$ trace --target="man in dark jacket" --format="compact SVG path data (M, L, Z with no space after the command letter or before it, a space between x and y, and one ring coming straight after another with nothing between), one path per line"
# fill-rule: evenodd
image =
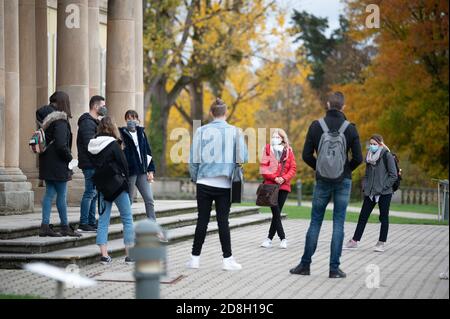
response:
M330 267L329 278L343 278L347 275L339 268L344 236L344 226L347 207L350 197L352 182L351 177L352 171L356 169L363 161L359 135L355 125L351 124L345 129L344 134L346 142L346 152L347 158L344 165L343 173L340 179L331 181L321 177L317 172L316 167L318 151L321 138L324 132L318 120L314 121L311 125L307 134L303 152L303 160L312 168L316 171L316 183L314 191L310 226L307 233L304 254L299 265L289 271L293 274L306 275L310 275L310 269L311 259L316 249L321 226L323 221L326 208L332 197L334 202L333 219L333 232L331 246ZM327 126L330 132L337 132L345 122L346 118L343 112L345 106L344 101L344 96L341 92L337 92L330 95L327 104L328 111L324 119ZM349 156L349 152L351 152L351 160L348 160ZM316 151L316 157L313 155Z
M88 151L89 141L95 137L99 121L99 117L106 115L105 97L97 96L93 96L90 101L90 111L80 116L78 123L78 130L77 141L79 168L82 169L85 180L85 189L80 206L80 220L79 231L88 232L96 232L96 192L93 181L93 176L95 172L95 167L92 161L92 156Z

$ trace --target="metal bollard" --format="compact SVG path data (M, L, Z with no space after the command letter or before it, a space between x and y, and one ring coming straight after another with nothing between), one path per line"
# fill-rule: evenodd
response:
M135 291L136 299L160 299L160 277L166 275L166 246L157 236L162 233L162 230L158 224L151 220L147 219L138 223L135 229L136 235L136 246L130 249L130 256L135 262L135 270L134 275L136 282Z
M297 189L297 206L302 206L302 184L300 179L299 180L298 179L296 183Z
M443 193L443 201L442 205L443 215L443 219L444 221L448 221L449 219L449 185L448 180L444 180L446 181L442 181Z

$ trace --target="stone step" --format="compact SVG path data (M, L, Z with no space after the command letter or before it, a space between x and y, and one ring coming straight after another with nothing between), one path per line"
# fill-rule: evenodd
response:
M36 213L22 215L0 216L0 239L4 240L9 239L13 239L38 235L40 226L42 221L42 216L40 212L34 212ZM155 201L155 211L158 218L183 214L194 213L197 209L197 205L195 201ZM68 207L68 220L71 225L79 225L80 211L79 207ZM144 203L133 203L133 215L135 220L139 220L146 217ZM111 216L111 224L115 224L120 223L120 215L115 205L113 205ZM51 215L51 222L55 227L58 231L60 223L57 211L53 208Z
M44 237L32 236L6 240L0 240L0 253L21 253L32 254L52 252L58 250L95 244L96 237L96 233L83 233L82 238L66 237ZM189 214L183 214L158 218L158 222L163 229L172 229L196 224L197 218L197 213L191 213ZM240 217L259 213L257 207L238 207L231 209L230 218ZM108 238L111 240L123 237L123 227L121 223L110 225ZM216 211L211 212L211 219L216 221Z
M5 269L19 269L23 267L23 264L33 262L43 262L55 265L61 267L65 267L70 264L76 264L80 267L93 263L98 262L100 257L99 249L97 245L94 244L86 246L66 249L40 254L0 254L0 268ZM271 214L258 214L233 218L229 219L230 228L242 227L267 222L271 220ZM191 225L168 230L169 244L193 238L195 231L195 225ZM108 242L108 248L109 252L112 257L123 256L125 252L125 248L122 239L116 239ZM208 228L208 234L214 233L218 231L217 221L212 221ZM186 256L189 256L189 251L186 251Z

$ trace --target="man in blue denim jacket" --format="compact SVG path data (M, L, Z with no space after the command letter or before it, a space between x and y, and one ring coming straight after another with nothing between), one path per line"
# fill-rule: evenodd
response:
M229 224L228 220L231 205L230 194L232 173L237 163L247 162L248 154L244 139L239 129L227 123L227 105L219 98L211 105L210 114L214 120L209 124L201 127L196 131L191 149L189 167L191 178L197 185L198 218L191 257L186 267L195 269L199 268L199 259L206 234L212 208L212 202L215 201L216 212L220 238L223 254L223 270L238 270L243 267L235 261L232 255Z

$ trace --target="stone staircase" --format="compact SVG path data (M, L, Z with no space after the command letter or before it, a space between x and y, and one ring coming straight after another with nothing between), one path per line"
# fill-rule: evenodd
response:
M98 247L95 243L96 233L84 233L81 238L64 237L50 238L39 238L38 234L41 221L41 215L38 211L31 214L20 215L0 216L0 269L15 269L22 268L24 263L35 262L44 262L62 267L72 264L80 266L98 262L100 256ZM162 228L168 231L169 244L192 239L194 235L197 216L197 207L195 201L157 201L155 206L158 222ZM258 207L232 207L230 214L230 228L242 227L270 221L272 215L259 213ZM109 230L109 240L108 247L111 256L122 256L126 253L123 241L122 226L117 208L113 205ZM143 203L134 203L133 208L134 221L146 219L145 210ZM79 221L79 208L73 207L68 209L69 224L76 225ZM211 222L208 228L208 233L218 232L215 210L211 214ZM59 218L55 209L52 213L52 222L55 226L55 230L59 228Z

